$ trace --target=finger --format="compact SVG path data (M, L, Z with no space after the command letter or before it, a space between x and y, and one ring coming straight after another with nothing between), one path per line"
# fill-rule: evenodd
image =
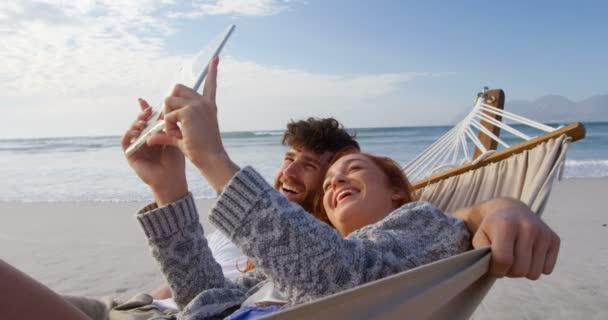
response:
M171 92L170 96L176 97L189 98L193 98L199 96L196 92L189 87L186 86L182 84L176 84L173 88Z
M147 101L141 98L138 98L138 100L140 107L142 111L146 111L145 110L150 108L150 106Z
M165 108L163 114L163 118L165 121L165 132L172 136L181 138L181 132L177 124L180 120L180 111L184 109L187 105L189 100L184 98L176 97L167 97L165 100ZM180 132L179 136L174 134L179 131ZM169 117L172 113L174 116Z
M544 267L547 255L547 252L551 244L551 234L541 234L534 245L529 272L526 277L532 280L536 280L540 277Z
M216 99L217 77L217 69L219 62L219 57L215 56L209 63L208 70L208 74L206 78L203 90L203 97L205 97L211 101L215 103Z
M137 119L137 120L141 120L147 122L149 119L152 113L152 112L151 108L143 111L138 114Z
M133 139L137 138L141 133L141 131L137 130L129 130L122 136L121 141L121 146L124 152L128 147L131 143L132 143Z
M167 114L171 112L176 110L181 109L189 105L190 99L188 99L180 97L175 97L171 96L166 98L165 97L164 106L164 113Z
M512 267L514 260L514 251L516 235L516 232L494 232L495 238L490 240L492 247L492 256L490 270L491 274L497 277L502 277L506 275Z
M533 244L537 241L537 237L539 233L536 225L524 225L519 233L516 241L515 254L515 260L508 274L509 277L524 277L528 275L532 261L532 253L534 246Z
M138 120L134 122L131 127L132 130L140 130L140 131L146 128L148 124L147 121L139 120Z
M181 119L181 111L184 109L178 109L178 110L167 113L166 112L164 116L165 124L165 133L170 136L176 138L181 139L182 135L181 136L181 131L177 123L182 120Z
M554 232L551 243L551 244L547 252L546 260L545 261L545 265L543 269L543 273L548 275L552 273L554 269L558 257L560 246L560 238Z
M474 234L472 242L473 248L477 249L485 247L491 246L491 243L489 239L483 230L480 230Z
M163 145L178 146L179 140L180 139L170 136L164 132L160 132L156 134L155 134L148 138L148 140L146 141L148 145Z

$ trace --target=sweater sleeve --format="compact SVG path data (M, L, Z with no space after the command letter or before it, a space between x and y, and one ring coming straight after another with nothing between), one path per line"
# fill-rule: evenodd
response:
M445 258L465 250L469 247L469 235L463 221L446 215L428 203L418 202L408 204L396 210L380 221L351 233L347 238L342 238L336 230L316 219L299 206L289 201L277 192L252 168L246 167L234 176L224 189L210 215L210 220L240 247L245 254L251 258L256 266L272 277L278 289L285 293L291 304L303 303L439 259Z
M137 217L147 237L153 256L160 265L161 270L166 278L173 293L174 299L181 310L198 295L204 291L208 295L221 292L223 288L228 292L243 292L247 289L235 284L224 278L221 267L214 259L203 232L192 195L189 194L183 198L166 206L158 208L154 203L144 208L138 213ZM204 298L210 300L209 296Z

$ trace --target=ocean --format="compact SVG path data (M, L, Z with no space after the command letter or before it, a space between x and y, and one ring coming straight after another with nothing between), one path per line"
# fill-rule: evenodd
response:
M86 137L19 139L0 140L0 201L9 202L89 202L94 201L105 202L150 201L150 192L129 167L119 146L119 136L101 137ZM452 127L446 126L430 127L407 127L354 129L363 150L380 155L389 156L404 165ZM235 162L241 166L250 165L257 169L267 180L271 182L286 150L281 144L282 131L268 131L227 132L222 134L225 147ZM585 177L592 178L608 176L608 123L585 123L587 134L586 138L573 144L569 150L564 173L565 178ZM191 164L187 169L189 188L197 198L214 198L215 193ZM500 136L510 145L519 142L514 136L504 133ZM526 128L514 126L524 132L535 134Z

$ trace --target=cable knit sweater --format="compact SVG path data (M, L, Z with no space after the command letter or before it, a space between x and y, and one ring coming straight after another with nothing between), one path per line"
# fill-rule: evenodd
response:
M158 262L173 292L175 300L181 310L178 319L206 319L221 315L227 309L238 306L261 286L263 280L270 278L291 305L300 304L462 252L469 248L470 237L463 221L447 215L427 202L413 202L400 207L378 222L355 231L344 238L334 229L316 219L299 206L289 201L276 191L253 168L247 167L237 173L225 187L211 211L209 219L238 246L257 268L232 282L224 278L220 266L215 262L207 245L191 194L165 207L148 206L137 214L148 240L153 256Z

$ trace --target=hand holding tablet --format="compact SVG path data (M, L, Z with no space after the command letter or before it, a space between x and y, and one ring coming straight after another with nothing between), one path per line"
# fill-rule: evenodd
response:
M208 72L208 64L211 59L219 55L225 44L231 35L235 28L235 25L230 25L227 30L218 35L216 39L197 54L190 66L192 75L199 75L191 88L195 91L198 91ZM159 119L160 111L152 111L152 114L148 120L147 126L137 138L125 151L127 157L135 152L144 145L149 137L164 129L165 124L164 120Z

